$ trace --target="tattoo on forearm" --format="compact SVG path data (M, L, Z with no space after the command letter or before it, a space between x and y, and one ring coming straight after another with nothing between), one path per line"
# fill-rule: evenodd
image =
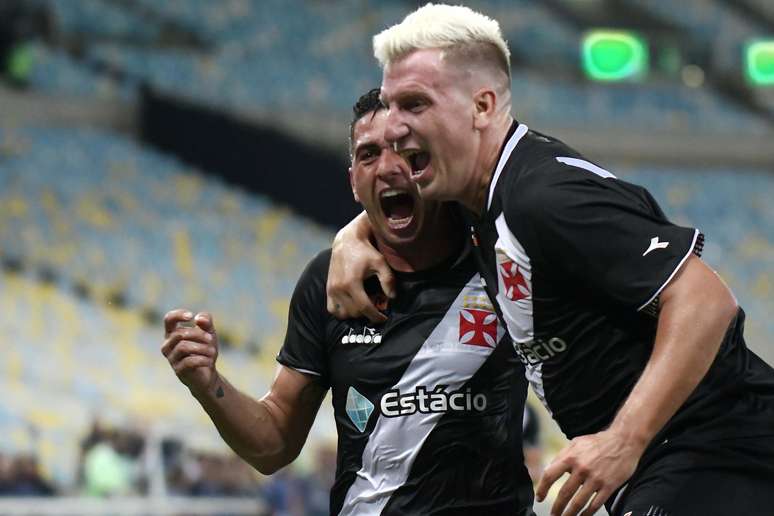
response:
M225 395L222 385L219 385L216 391L216 398L218 398L219 399L224 397Z

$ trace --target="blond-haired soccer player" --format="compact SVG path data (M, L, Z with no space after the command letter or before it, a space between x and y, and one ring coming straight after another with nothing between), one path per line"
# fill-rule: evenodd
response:
M552 515L592 514L606 502L610 514L631 516L678 515L774 514L774 371L746 347L743 336L744 313L723 281L699 258L704 238L698 229L671 224L647 190L624 181L554 138L537 132L512 117L509 53L496 21L466 7L428 4L374 38L374 53L383 68L382 99L388 110L385 138L411 162L411 176L425 199L457 201L468 210L480 252L482 275L504 318L533 388L571 442L546 469L536 491L539 500L563 474L569 474L553 505ZM361 277L375 270L386 292L391 290L390 274L366 241L367 221L361 217L338 235L330 274L328 307L332 312L350 316L363 313Z

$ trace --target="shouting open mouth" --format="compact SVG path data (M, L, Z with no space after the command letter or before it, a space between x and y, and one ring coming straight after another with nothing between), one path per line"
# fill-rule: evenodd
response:
M430 164L430 154L426 151L418 149L406 149L400 153L408 162L411 168L411 178L414 180L418 179L424 172Z
M415 211L415 199L408 191L394 188L389 188L381 192L379 196L380 204L381 209L387 221L388 226L393 230L401 230L406 228L411 224L414 219Z

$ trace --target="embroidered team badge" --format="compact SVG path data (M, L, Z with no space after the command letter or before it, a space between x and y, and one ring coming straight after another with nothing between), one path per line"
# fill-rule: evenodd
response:
M499 272L503 282L503 293L510 301L516 301L530 297L530 290L526 280L517 263L508 260L499 264Z
M488 311L472 309L464 309L460 311L459 326L459 339L460 343L469 345L493 348L496 347L497 339L497 317L495 313Z

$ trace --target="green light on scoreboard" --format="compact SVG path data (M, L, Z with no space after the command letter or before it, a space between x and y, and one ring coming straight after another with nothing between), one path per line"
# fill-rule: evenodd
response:
M761 40L752 42L745 47L745 71L748 82L754 85L774 85L774 40Z
M583 38L581 48L582 62L583 68L588 77L594 80L607 81L615 81L637 79L641 78L646 74L648 66L648 48L644 40L635 34L627 31L603 30L596 30L587 33Z

